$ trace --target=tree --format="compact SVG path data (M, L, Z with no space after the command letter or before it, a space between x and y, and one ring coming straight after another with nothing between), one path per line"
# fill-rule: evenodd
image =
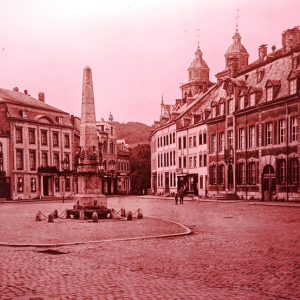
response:
M131 178L132 194L143 194L143 189L146 194L147 189L151 187L151 152L149 144L141 144L143 145L138 144L135 148L130 148L131 160Z

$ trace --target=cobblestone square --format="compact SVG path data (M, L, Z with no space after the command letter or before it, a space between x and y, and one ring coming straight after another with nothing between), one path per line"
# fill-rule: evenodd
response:
M152 216L177 222L189 227L194 232L190 235L178 237L144 239L93 243L71 246L63 246L49 249L59 251L57 255L40 252L48 248L30 247L0 247L0 299L141 299L300 299L300 261L299 238L300 208L286 205L255 205L263 203L243 202L230 203L185 201L183 205L175 205L173 199L145 199L137 197L110 197L108 201L108 207L118 209L122 207L133 210L142 208L145 216ZM15 209L15 219L5 219L2 215L2 228L6 222L12 225L11 230L19 230L17 224L23 218L30 218L32 226L36 225L34 217L37 208L58 208L62 203L48 202L43 204L37 203L18 204L4 203L0 204L1 211ZM30 236L30 228L23 227L24 235ZM121 231L124 222L119 223ZM71 202L63 205L72 206ZM79 228L78 233L83 234Z

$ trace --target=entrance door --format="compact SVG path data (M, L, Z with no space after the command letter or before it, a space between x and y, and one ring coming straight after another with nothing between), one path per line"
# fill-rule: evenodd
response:
M262 183L263 181L262 188L262 199L265 201L271 201L272 199L273 192L277 191L276 190L276 178L274 169L272 165L266 165L263 170L263 175Z
M229 164L228 167L228 191L233 191L234 186L233 181L233 169L231 164Z
M43 179L43 190L44 196L48 196L49 194L49 178L48 176L44 176Z
M109 176L107 179L107 194L110 195L111 195L111 179Z
M169 172L166 172L165 175L165 193L169 193Z
M8 177L0 177L0 198L3 198L10 199L10 178Z

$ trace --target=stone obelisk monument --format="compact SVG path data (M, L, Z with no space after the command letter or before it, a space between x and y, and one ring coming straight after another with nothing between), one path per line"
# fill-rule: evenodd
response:
M80 136L80 145L79 150L76 154L78 179L78 193L74 198L75 205L84 208L94 207L107 208L107 198L101 192L101 180L98 174L99 156L98 141L96 125L96 120L93 88L92 75L91 69L87 66L83 72L82 108L81 113Z

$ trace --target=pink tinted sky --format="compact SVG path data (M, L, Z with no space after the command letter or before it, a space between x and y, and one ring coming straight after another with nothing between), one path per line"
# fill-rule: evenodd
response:
M7 1L1 0L0 35L0 50L1 88L11 89L16 86L22 91L26 88L33 97L37 97L38 92L45 92L45 98L47 103L75 115L80 116L81 104L82 74L83 68L87 65L92 68L97 119L107 119L111 110L115 120L121 122L136 121L150 125L159 118L161 98L163 93L165 103L172 104L180 97L179 83L187 81L187 69L194 57L194 53L197 47L197 29L200 29L200 46L205 60L210 68L210 80L215 81L215 74L224 69L224 54L232 42L232 37L235 31L235 22L236 10L239 9L239 32L242 37L242 42L250 55L250 62L257 59L259 45L268 43L268 52L272 46L281 47L281 32L300 24L300 0L253 0L249 1L237 0L159 0L142 0L79 1L33 0L24 1L14 0Z

